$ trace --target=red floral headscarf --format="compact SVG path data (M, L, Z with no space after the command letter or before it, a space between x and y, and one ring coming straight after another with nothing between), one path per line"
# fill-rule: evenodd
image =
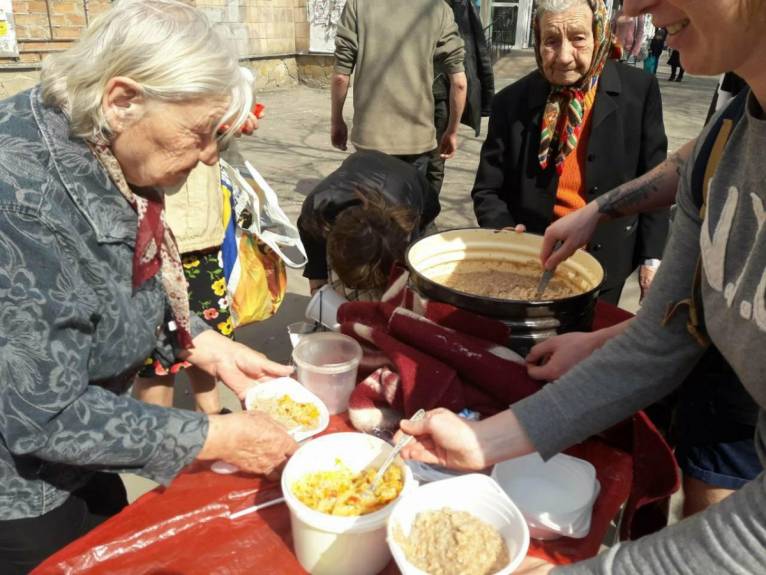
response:
M593 14L594 55L589 70L577 84L570 86L562 86L552 85L543 116L541 130L541 138L538 158L542 169L546 169L552 158L559 174L562 170L565 158L575 149L583 127L584 107L584 97L597 84L607 59L620 57L621 51L612 33L607 15L607 10L603 0L587 0ZM540 25L539 18L535 18L534 27L535 40L537 48L535 52L539 71L543 71L540 49Z

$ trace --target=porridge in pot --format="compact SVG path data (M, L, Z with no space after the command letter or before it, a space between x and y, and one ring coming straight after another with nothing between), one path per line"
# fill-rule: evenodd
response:
M488 524L467 512L443 508L439 510L420 512L413 522L409 536L405 536L400 527L394 527L394 539L401 547L409 561L418 568L432 575L491 575L506 566L510 560L508 547L498 531Z
M542 269L538 262L513 262L484 260L458 262L451 270L443 269L432 270L428 275L432 280L449 288L473 295L501 299L524 301L534 300L537 286L540 280ZM539 300L562 299L583 293L591 289L588 281L559 266Z

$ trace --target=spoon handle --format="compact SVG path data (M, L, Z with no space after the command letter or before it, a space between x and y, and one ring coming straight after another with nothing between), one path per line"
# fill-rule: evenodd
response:
M385 472L400 452L414 437L404 433L379 469L368 489L369 491L373 492L382 478ZM424 418L426 413L424 409L420 409L408 420L413 421L418 421Z
M551 270L544 270L536 290L535 299L541 297L545 290L548 284L554 275L555 269ZM563 243L562 240L557 240L553 248L552 252L556 251L560 248Z

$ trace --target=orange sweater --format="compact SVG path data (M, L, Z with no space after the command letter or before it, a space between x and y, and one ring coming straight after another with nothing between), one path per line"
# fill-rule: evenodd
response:
M554 209L554 220L585 206L587 202L585 195L585 176L587 151L591 125L590 121L596 94L596 85L584 97L584 107L583 128L574 151L567 156L563 165L563 170L559 178Z

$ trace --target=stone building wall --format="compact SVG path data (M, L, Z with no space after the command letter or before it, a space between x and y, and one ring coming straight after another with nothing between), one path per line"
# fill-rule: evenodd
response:
M211 20L225 29L225 33L237 43L244 63L256 72L258 90L274 89L295 85L305 77L314 86L327 86L332 60L325 57L307 56L309 48L309 29L307 0L183 0L201 9ZM95 16L110 7L111 0L13 0L13 12L20 54L18 58L0 58L0 99L34 85L39 79L40 62L49 53L62 50L79 37L80 33Z

